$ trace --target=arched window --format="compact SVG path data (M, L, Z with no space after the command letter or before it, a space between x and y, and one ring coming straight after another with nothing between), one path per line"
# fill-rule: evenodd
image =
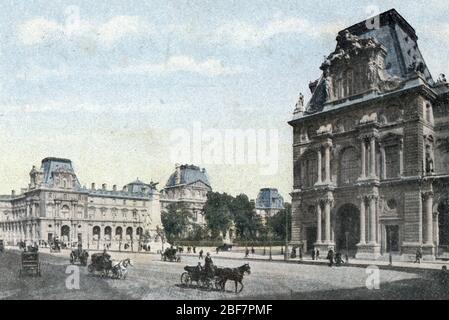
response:
M339 184L348 184L356 181L359 175L359 160L355 148L351 147L343 150L341 154L340 161L340 167Z
M95 240L99 240L100 238L100 227L98 226L94 226L93 229L93 239Z
M111 239L112 232L112 228L110 226L106 226L108 227L105 227L104 232L105 239L106 241L110 241Z
M126 230L126 236L128 240L132 239L133 237L133 231L132 227L128 227Z
M116 228L115 233L116 240L122 240L122 236L123 232L122 226L121 228L120 226Z
M69 217L70 213L70 208L66 205L64 205L61 210L62 217Z

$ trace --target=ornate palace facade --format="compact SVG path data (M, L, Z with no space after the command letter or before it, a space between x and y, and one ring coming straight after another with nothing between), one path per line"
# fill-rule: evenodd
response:
M292 230L293 244L302 245L308 250L316 248L326 251L330 246L341 252L347 251L359 258L378 258L391 252L407 259L421 248L424 258L431 259L446 252L449 244L449 86L443 74L434 81L418 48L416 31L394 9L380 15L379 27L363 22L338 32L336 49L321 64L322 76L309 85L313 96L305 106L301 94L290 123L293 128L294 189L292 195L293 225Z
M162 210L165 210L169 204L176 203L185 205L192 213L192 223L204 226L206 223L203 212L203 208L207 200L207 192L212 191L206 171L206 170L193 165L177 165L175 170L169 178L164 188L161 192L161 202Z
M98 190L93 183L90 189L81 186L71 163L69 159L47 158L43 160L39 171L34 165L30 173L30 185L19 194L13 192L9 195L0 197L0 237L12 245L24 240L28 243L49 242L56 238L69 245L78 243L82 243L85 248L102 249L106 246L122 250L138 250L144 235L153 250L157 250L161 245L162 227L160 217L160 209L159 194L154 183L146 184L138 180L130 183L118 190L115 184L109 191L104 183Z

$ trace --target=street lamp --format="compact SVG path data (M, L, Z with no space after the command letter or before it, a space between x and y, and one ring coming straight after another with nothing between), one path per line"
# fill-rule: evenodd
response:
M271 228L268 233L269 241L269 259L271 262L272 258L272 235Z
M350 261L349 260L349 249L348 242L349 232L347 231L345 232L346 248L346 262Z
M284 256L284 260L287 261L288 259L288 228L288 213L286 209L285 212L285 245Z
M389 265L392 266L392 231L390 227L388 232L389 240Z

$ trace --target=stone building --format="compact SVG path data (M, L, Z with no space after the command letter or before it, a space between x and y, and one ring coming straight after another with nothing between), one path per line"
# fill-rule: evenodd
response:
M284 200L282 196L281 196L276 188L262 188L259 192L255 202L255 208L256 212L265 222L267 217L271 217L276 214L281 210L284 209Z
M207 193L212 190L206 170L197 166L191 165L176 165L176 168L169 178L164 188L161 192L161 198L160 198L162 210L166 210L169 204L174 203L183 204L191 211L193 218L192 223L204 226L206 223L203 212L203 207L207 200Z
M417 44L418 37L410 24L394 9L381 14L378 27L364 21L338 32L336 49L321 64L322 76L309 84L312 97L305 106L302 93L295 108L293 119L289 123L293 128L294 189L292 193L293 224L292 229L292 244L303 245L305 249L320 248L322 252L331 247L359 258L381 258L391 252L407 260L420 249L427 260L446 253L449 243L449 87L442 73L436 81L432 78Z
M47 158L42 161L40 170L33 166L30 175L30 185L17 195L14 191L9 195L0 196L0 237L10 244L15 246L20 240L29 243L50 243L56 238L70 246L81 242L85 248L96 249L102 249L106 246L112 249L129 250L138 250L144 235L153 250L157 250L161 245L162 227L160 217L160 210L159 193L156 189L156 183L146 184L138 180L130 183L119 190L115 184L110 191L104 183L98 190L93 183L90 189L81 186L70 160L57 158Z

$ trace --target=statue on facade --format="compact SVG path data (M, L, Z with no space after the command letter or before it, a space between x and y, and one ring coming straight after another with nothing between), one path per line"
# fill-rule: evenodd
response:
M295 114L300 114L302 115L304 111L304 97L302 93L299 93L299 97L298 101L295 106L294 113Z

